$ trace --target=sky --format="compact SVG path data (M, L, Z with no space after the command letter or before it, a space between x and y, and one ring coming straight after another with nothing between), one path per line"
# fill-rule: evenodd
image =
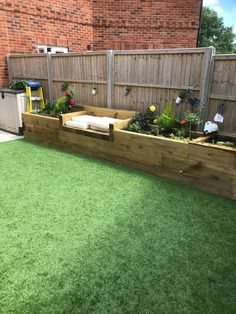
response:
M203 5L209 7L217 12L220 17L223 17L225 26L233 26L234 33L236 34L236 0L203 0Z

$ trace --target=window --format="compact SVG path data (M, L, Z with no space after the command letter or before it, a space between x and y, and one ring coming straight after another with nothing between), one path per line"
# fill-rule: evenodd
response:
M41 45L37 45L36 48L37 53L68 53L68 47L53 46Z

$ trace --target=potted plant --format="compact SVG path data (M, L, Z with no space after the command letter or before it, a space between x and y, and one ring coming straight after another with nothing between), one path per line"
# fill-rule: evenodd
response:
M24 90L26 86L26 80L23 80L19 81L13 80L12 82L11 80L9 87L14 90Z
M179 94L175 101L175 104L178 105L188 96L188 91L186 90L181 90L179 93Z

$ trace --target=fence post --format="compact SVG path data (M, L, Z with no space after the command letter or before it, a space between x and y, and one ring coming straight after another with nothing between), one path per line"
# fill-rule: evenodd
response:
M112 108L113 92L113 70L114 54L112 50L108 50L110 51L107 51L107 106L108 108Z
M215 54L215 48L213 47L208 47L207 49L206 47L205 58L204 67L202 76L201 80L200 93L200 100L202 105L205 106L209 98L210 87L212 70L213 61L213 57Z
M50 53L47 53L46 57L47 73L48 86L49 98L49 102L52 103L53 101L53 92L52 75L52 68L51 57Z

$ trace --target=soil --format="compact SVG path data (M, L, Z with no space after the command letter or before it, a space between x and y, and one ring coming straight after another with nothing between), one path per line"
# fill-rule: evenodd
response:
M207 142L213 144L219 145L221 146L232 147L236 148L236 137L227 136L216 134L215 134L211 136ZM232 143L232 145L227 145L227 143Z

